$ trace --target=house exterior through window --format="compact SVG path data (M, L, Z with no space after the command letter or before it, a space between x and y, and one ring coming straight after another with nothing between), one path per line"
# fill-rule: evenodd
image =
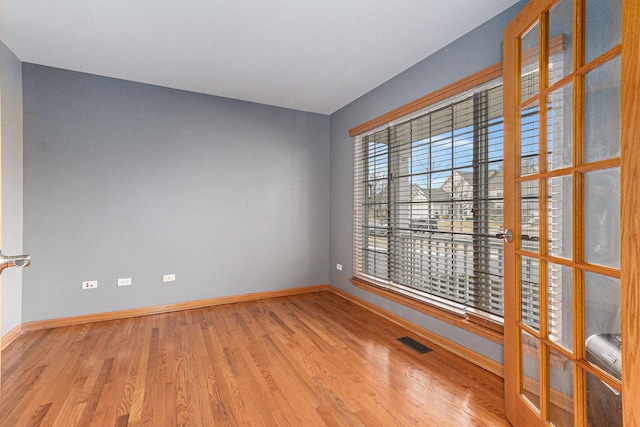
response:
M355 152L354 268L356 277L378 286L412 295L452 312L462 314L472 312L482 315L503 317L503 241L495 236L503 232L503 164L502 87L500 81L494 81L356 137Z

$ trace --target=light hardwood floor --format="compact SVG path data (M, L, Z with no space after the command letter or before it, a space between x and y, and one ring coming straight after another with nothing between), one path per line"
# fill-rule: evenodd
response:
M501 379L417 337L412 336L435 350L422 355L395 340L410 333L329 291L315 293L127 319L29 332L19 337L2 353L2 387L0 397L0 426L224 426L247 425L270 426L504 426L509 425L503 416L503 383Z

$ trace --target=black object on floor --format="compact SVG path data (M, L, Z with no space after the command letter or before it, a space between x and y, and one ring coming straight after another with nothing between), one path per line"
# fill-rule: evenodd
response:
M417 352L421 354L423 354L432 351L432 349L422 344L407 336L404 337L400 338L397 339L397 340L413 349Z

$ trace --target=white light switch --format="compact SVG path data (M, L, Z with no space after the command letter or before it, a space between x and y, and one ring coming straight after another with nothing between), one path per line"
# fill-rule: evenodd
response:
M119 278L117 281L117 285L120 286L127 286L132 285L132 278Z
M336 269L340 271L342 271L343 267L342 268L342 264L338 264L340 263L336 264Z

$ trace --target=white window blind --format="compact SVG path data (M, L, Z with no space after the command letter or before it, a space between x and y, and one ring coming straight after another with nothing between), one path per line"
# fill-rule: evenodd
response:
M502 317L503 310L503 242L495 236L503 230L503 158L502 87L500 82L492 82L408 117L356 137L354 170L355 174L354 259L355 276L379 285L427 299L454 312L478 311Z

